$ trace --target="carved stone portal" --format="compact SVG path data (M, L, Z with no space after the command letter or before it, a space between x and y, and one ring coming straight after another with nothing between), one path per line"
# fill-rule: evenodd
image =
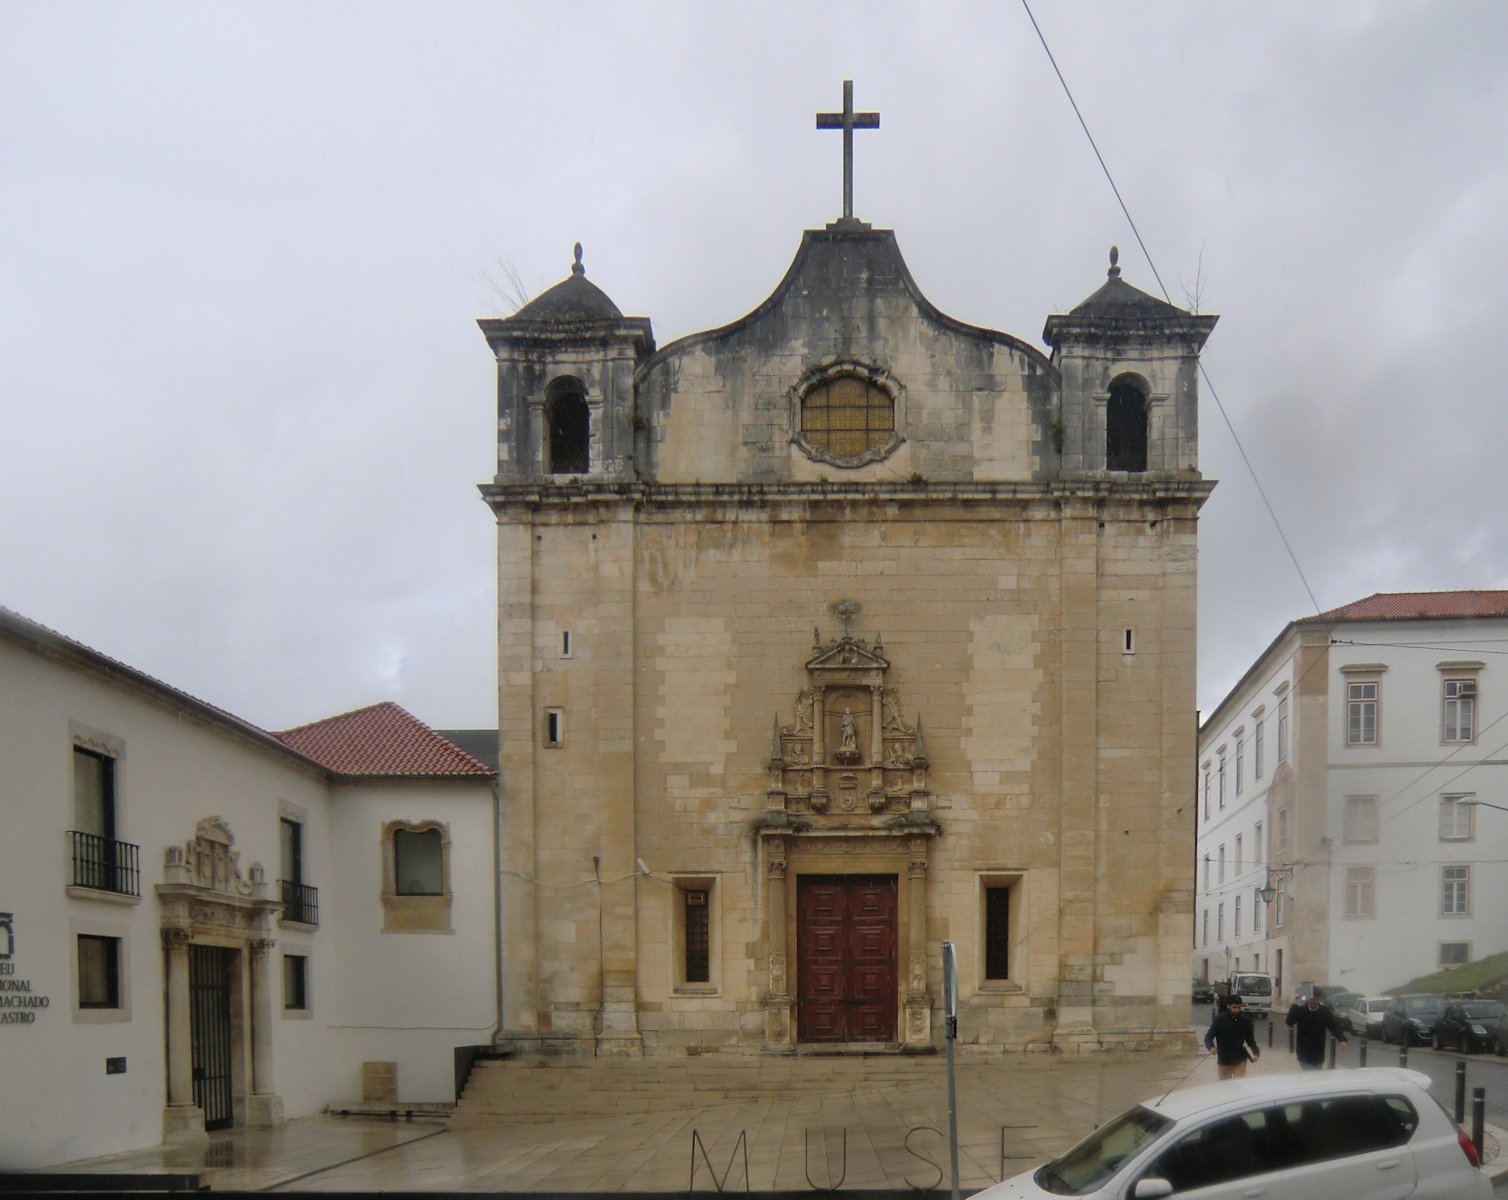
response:
M905 723L897 691L887 683L890 666L878 636L872 644L846 634L829 644L819 644L805 665L807 684L797 695L789 724L776 715L768 790L768 809L793 813L830 814L833 819L911 812L927 812L931 805L920 717L913 726Z

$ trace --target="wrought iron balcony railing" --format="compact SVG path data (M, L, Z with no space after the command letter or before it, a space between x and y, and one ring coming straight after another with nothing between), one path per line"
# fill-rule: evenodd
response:
M79 831L70 831L72 850L72 885L133 897L140 896L139 846Z
M318 925L318 888L287 880L280 880L281 896L283 905L282 920L311 925Z

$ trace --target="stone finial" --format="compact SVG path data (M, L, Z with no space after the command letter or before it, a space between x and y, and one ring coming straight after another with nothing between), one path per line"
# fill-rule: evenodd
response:
M771 759L772 763L780 763L784 757L781 739L780 717L778 711L774 716Z
M574 244L574 261L571 269L573 276L584 276L585 272L583 262L583 245L579 241Z
M921 763L926 761L922 720L919 713L915 726L913 758Z
M1119 251L1117 246L1112 245L1109 252L1109 260L1110 264L1107 274L1108 278L1114 279L1120 277L1121 273L1118 263Z

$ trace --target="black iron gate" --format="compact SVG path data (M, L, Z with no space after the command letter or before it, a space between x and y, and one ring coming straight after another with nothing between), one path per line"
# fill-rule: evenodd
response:
M231 1005L231 973L235 959L235 951L215 946L190 945L190 987L193 1097L196 1105L203 1111L206 1130L226 1128L233 1124Z

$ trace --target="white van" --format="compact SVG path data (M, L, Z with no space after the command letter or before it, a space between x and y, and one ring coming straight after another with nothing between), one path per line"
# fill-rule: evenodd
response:
M1254 1018L1270 1016L1273 1002L1274 986L1272 976L1257 972L1237 972L1224 981L1217 981L1215 985L1217 1000L1223 1001L1226 996L1233 993L1241 997L1246 1013Z

